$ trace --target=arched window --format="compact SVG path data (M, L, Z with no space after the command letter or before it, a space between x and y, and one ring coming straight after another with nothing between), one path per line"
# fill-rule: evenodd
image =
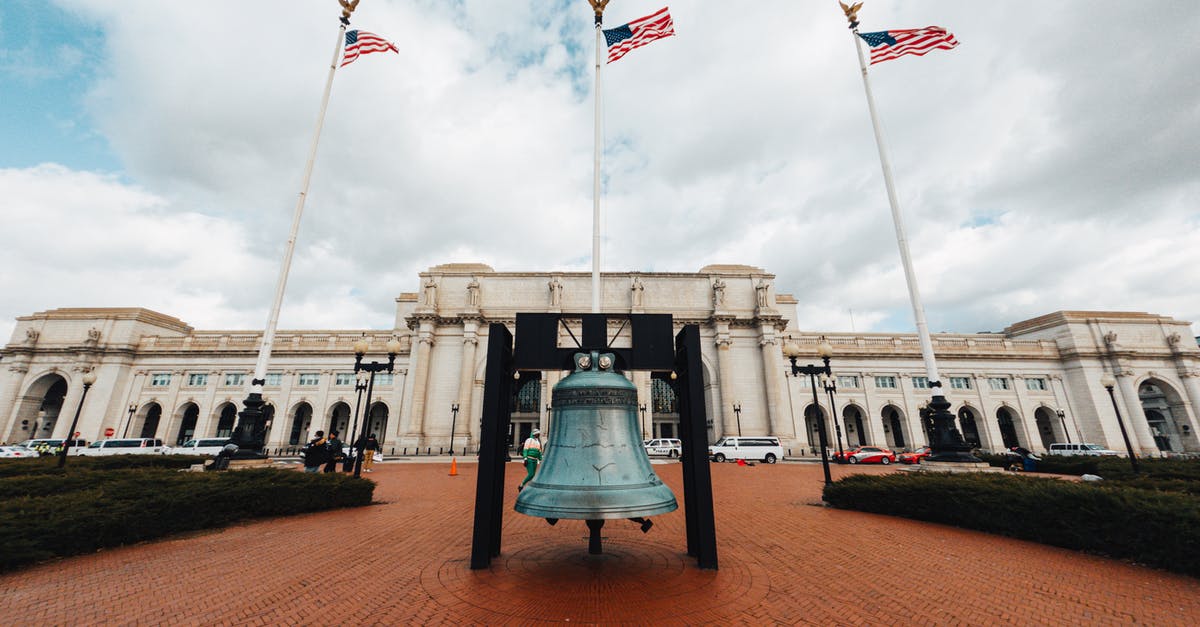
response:
M538 378L524 382L517 395L516 400L515 412L530 413L539 413L541 404L541 382Z
M665 381L661 379L652 379L651 384L653 411L654 414L673 414L678 413L678 408L677 397L673 388Z

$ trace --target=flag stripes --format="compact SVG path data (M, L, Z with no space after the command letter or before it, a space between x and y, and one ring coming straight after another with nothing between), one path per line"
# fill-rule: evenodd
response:
M343 67L353 62L362 54L367 54L375 52L382 52L390 50L398 53L397 47L390 42L377 35L366 31L352 30L345 34L345 51L341 65Z
M674 35L673 22L667 6L650 15L636 20L616 28L603 31L608 49L608 64L616 61L633 49L643 46L655 40Z
M935 49L949 50L959 45L953 34L941 27L932 26L924 28L884 31L858 34L871 48L871 65L906 55L922 56Z

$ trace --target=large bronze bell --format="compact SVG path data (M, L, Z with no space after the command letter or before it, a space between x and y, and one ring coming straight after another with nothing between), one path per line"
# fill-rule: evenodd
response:
M639 433L636 404L636 387L624 376L614 370L615 360L611 353L575 353L574 360L575 370L554 387L552 395L552 423L542 465L535 476L519 494L515 506L517 512L547 519L552 525L559 519L586 520L592 532L591 553L600 553L599 528L609 519L634 519L646 532L652 524L645 518L677 510L678 505L673 493L657 476L652 468Z

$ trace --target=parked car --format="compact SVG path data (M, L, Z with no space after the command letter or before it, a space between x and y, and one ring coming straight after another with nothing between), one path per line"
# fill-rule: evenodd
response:
M178 446L168 448L167 454L182 455L201 455L214 456L220 453L226 444L230 444L231 438L205 438L189 440Z
M59 452L64 444L65 440L61 438L43 438L39 439L32 439L26 440L18 444L18 446L24 447L45 455L53 455ZM75 449L80 449L88 446L88 441L83 439L77 439L72 441L71 447L71 454L77 454Z
M99 456L125 454L167 454L169 450L160 439L140 438L131 438L129 439L112 439L97 441L85 448L79 449L77 454L84 456Z
M741 459L760 460L769 464L774 464L785 455L777 437L767 436L730 436L721 439L709 447L708 451L711 459L716 462Z
M40 455L37 451L21 446L0 446L0 458L30 458L37 457Z
M869 463L878 463L886 465L896 461L896 455L888 449L871 446L865 446L860 448L847 458L850 464Z
M859 447L855 447L853 448L848 448L841 451L833 451L828 454L829 460L840 463L845 463L851 455L858 451Z
M914 451L903 453L898 456L898 461L905 464L920 464L924 458L928 457L931 453L930 447L924 447Z
M672 438L660 438L645 441L644 445L648 455L666 456L670 458L678 458L682 452L681 440Z
M1089 443L1051 443L1048 453L1054 455L1067 455L1072 456L1079 455L1102 456L1116 456L1120 454L1116 451L1112 450L1103 447L1097 444Z

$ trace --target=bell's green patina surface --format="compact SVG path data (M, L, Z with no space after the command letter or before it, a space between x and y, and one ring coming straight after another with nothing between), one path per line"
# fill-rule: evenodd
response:
M638 430L636 387L624 376L614 370L615 360L613 354L593 352L575 354L575 371L553 387L552 414L543 464L535 477L518 496L515 507L517 512L542 518L592 520L649 517L674 511L678 506L674 495L653 471Z

